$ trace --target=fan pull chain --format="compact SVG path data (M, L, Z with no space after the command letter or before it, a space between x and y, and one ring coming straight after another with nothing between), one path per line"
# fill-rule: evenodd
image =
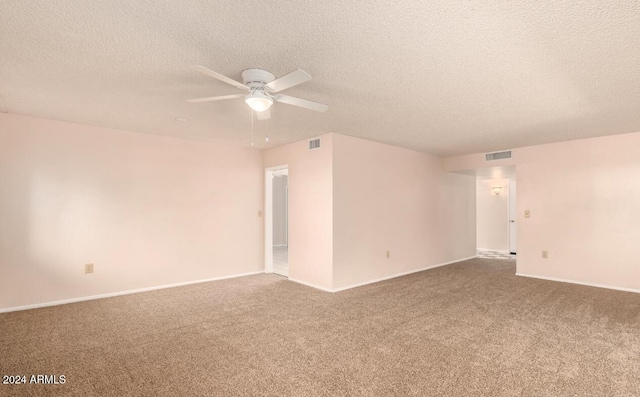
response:
M268 144L269 140L268 130L269 124L269 119L267 119L266 122L266 127L265 142L267 142Z

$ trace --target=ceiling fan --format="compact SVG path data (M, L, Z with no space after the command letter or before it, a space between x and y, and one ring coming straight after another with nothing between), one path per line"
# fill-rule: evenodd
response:
M202 66L198 65L193 67L198 71L209 76L241 89L249 91L249 94L240 94L192 99L187 101L193 103L204 102L240 98L244 97L246 102L250 108L258 113L258 119L266 119L270 117L268 110L274 102L278 102L296 106L316 111L323 112L328 109L328 105L299 98L281 94L279 92L310 80L311 76L307 73L299 69L277 79L273 73L260 69L247 69L242 72L243 83L239 82Z

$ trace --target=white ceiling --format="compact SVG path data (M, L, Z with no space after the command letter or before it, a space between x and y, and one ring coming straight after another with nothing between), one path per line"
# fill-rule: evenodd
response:
M256 122L256 146L269 147L331 132L355 136L439 155L449 155L491 151L578 138L640 131L640 2L629 0L546 1L458 0L424 1L231 1L223 0L137 1L0 0L0 111L166 135L250 145L251 128L249 110L241 99L210 103L188 104L185 99L239 93L235 88L198 73L189 67L198 63L240 81L241 70L254 67L267 69L279 77L299 67L314 76L312 80L285 93L329 104L327 113L318 113L282 104L274 105L268 126L271 143L263 143L267 122Z

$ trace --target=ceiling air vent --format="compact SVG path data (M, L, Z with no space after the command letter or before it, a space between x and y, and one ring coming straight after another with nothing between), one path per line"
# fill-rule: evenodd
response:
M320 147L320 138L316 138L308 141L308 146L309 150L319 149Z
M512 153L510 149L509 151L505 151L499 152L489 153L485 154L485 161L489 161L503 159L508 159L512 157Z

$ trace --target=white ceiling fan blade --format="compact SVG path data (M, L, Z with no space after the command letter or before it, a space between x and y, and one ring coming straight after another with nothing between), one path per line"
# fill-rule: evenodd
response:
M322 112L326 111L328 109L328 105L299 98L280 94L273 98L278 102L279 102L296 106L301 107L312 110Z
M266 120L270 118L271 117L269 108L267 110L260 112L256 112L257 114L257 119L260 120Z
M265 85L271 92L278 92L283 90L305 82L311 80L311 76L307 73L299 69L294 71L271 82Z
M193 67L200 72L214 78L241 89L248 90L250 88L241 83L225 76L209 69L203 66L197 65Z
M235 95L230 95L222 96L210 97L202 98L190 99L186 101L192 103L206 102L222 100L228 99L239 98L246 96L242 94L237 94Z

